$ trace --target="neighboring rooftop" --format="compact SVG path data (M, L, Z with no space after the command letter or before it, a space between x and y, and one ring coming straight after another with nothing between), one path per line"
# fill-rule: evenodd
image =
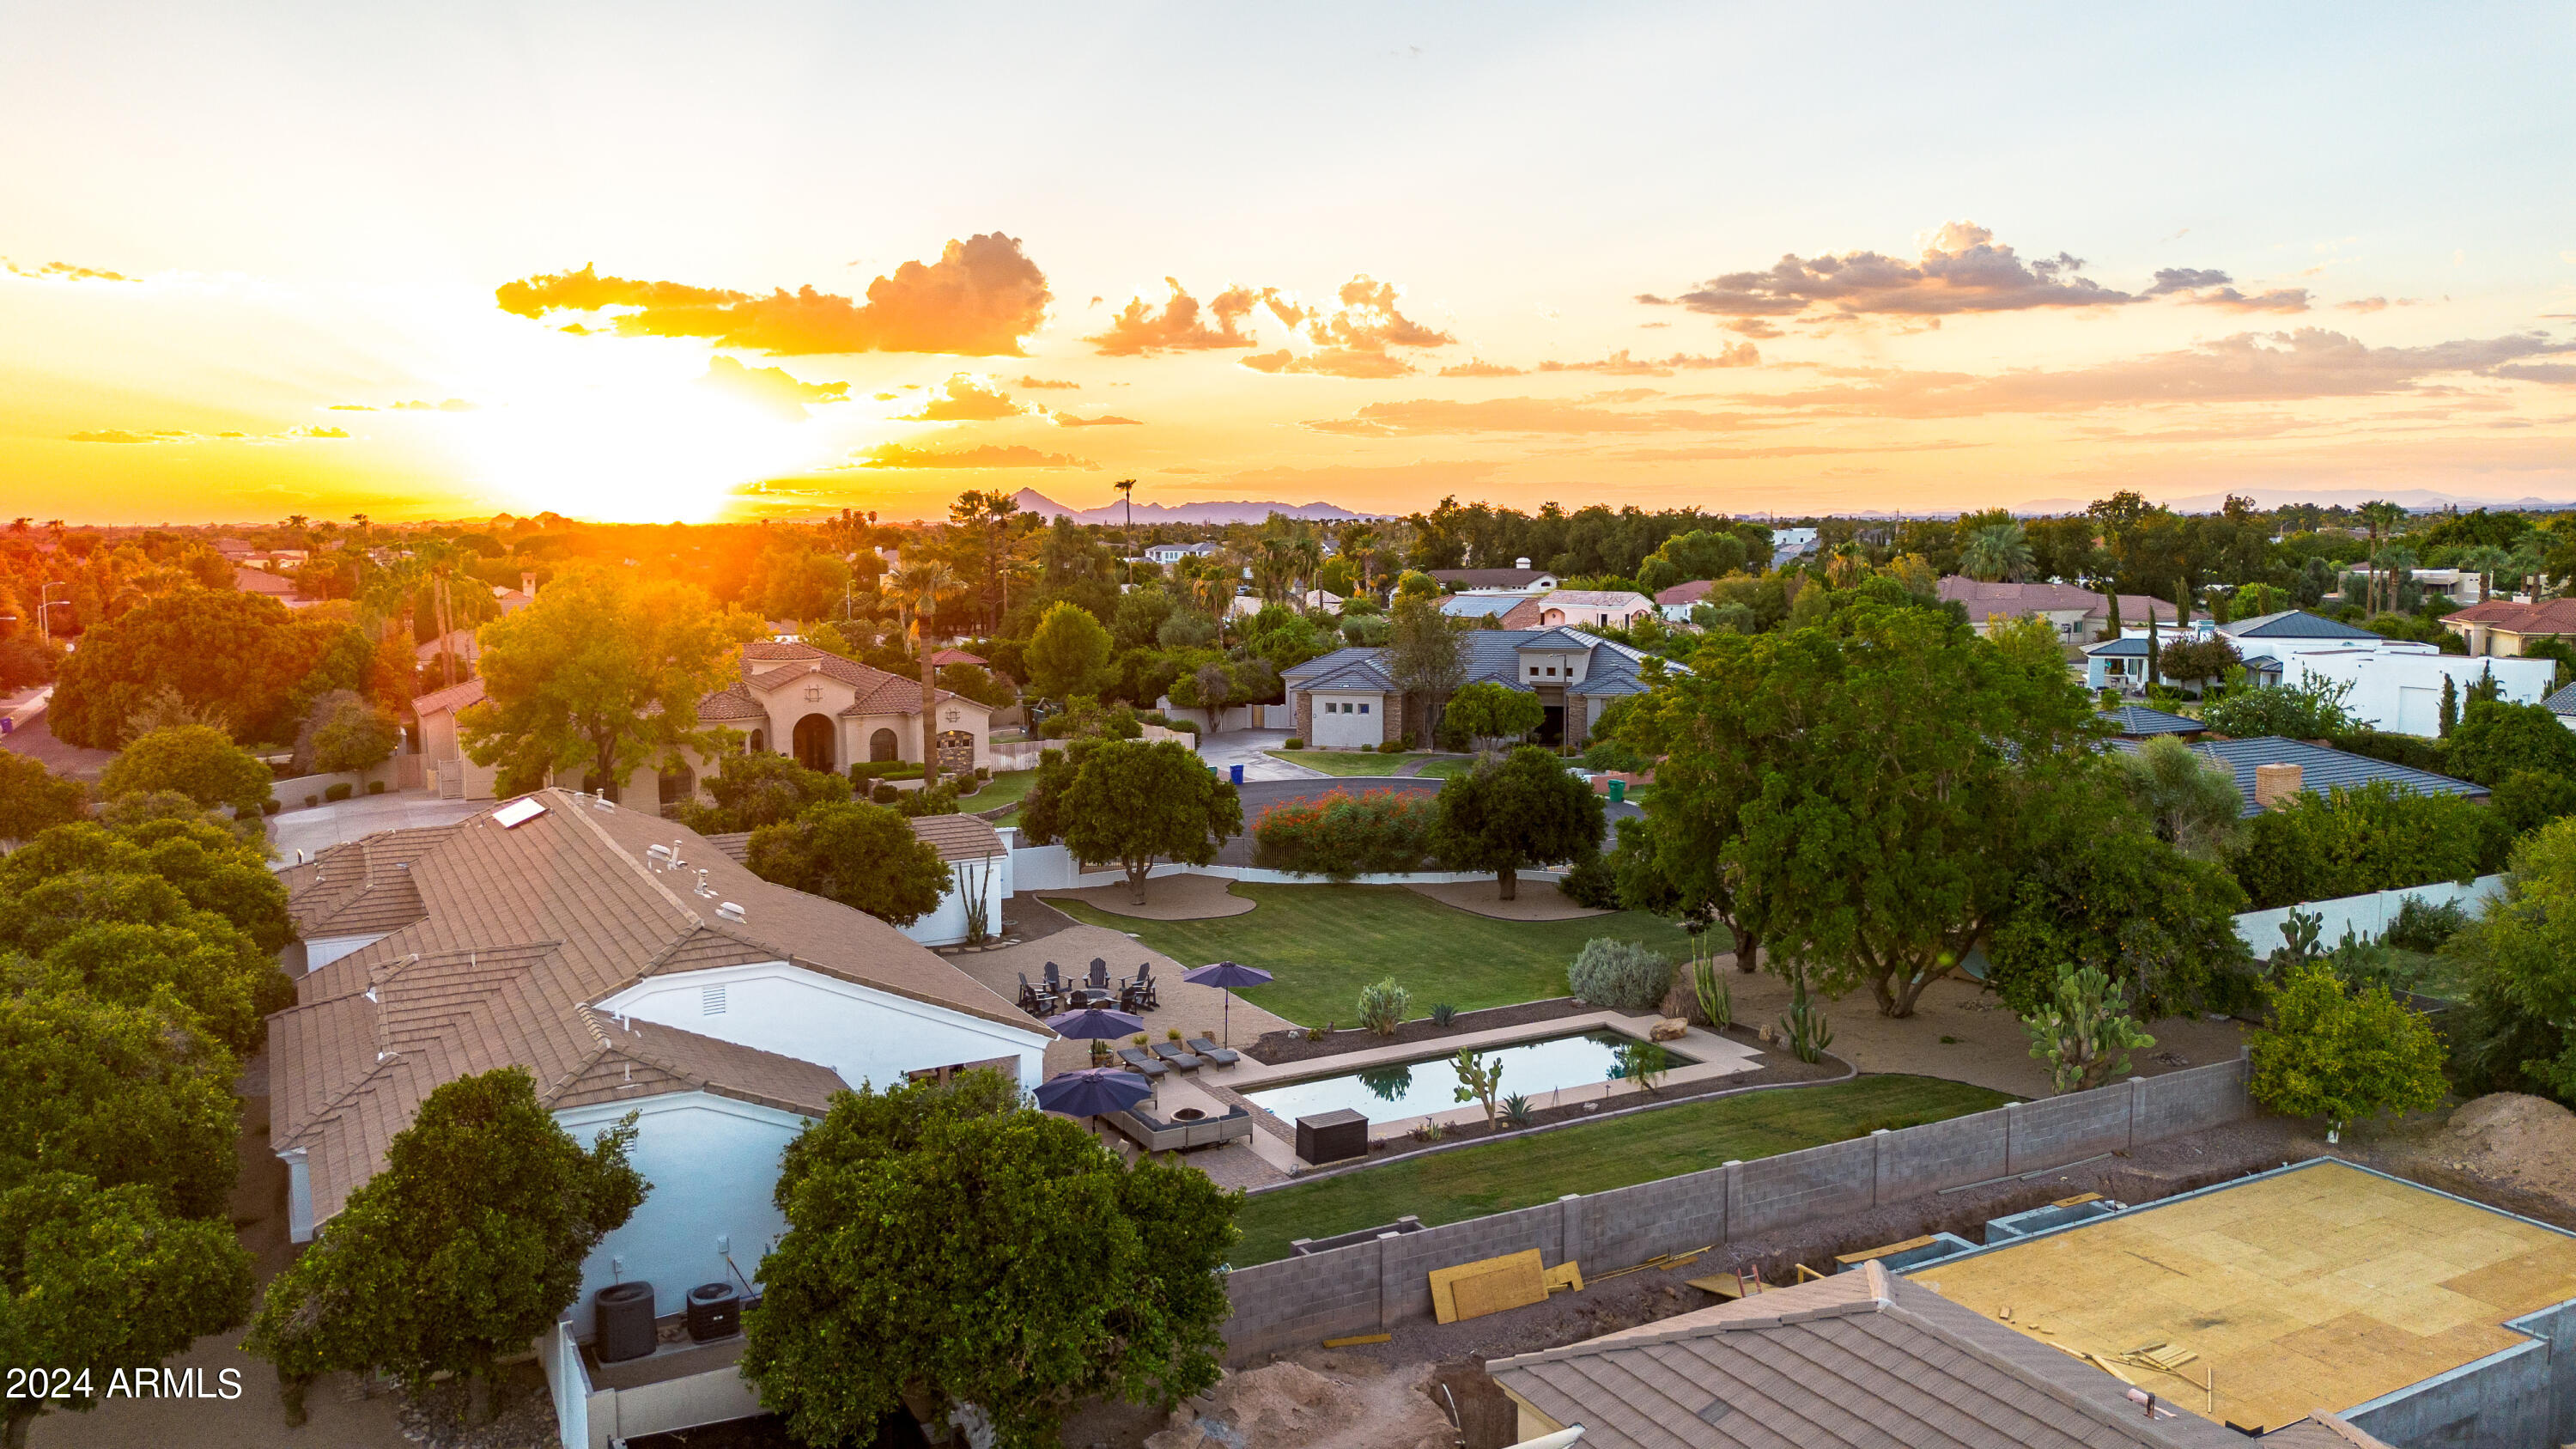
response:
M1950 1301L2017 1329L2033 1347L2114 1356L2157 1344L2193 1353L2179 1377L2141 1368L2133 1376L2180 1408L2198 1411L2208 1374L2216 1420L2275 1430L2323 1409L2339 1414L2532 1339L2505 1322L2576 1297L2576 1235L2338 1161L2320 1159L1929 1265L1909 1275Z
M2205 731L2207 726L2200 721L2141 705L2126 704L2100 713L2113 725L2119 735L2125 738L2141 738L2159 735L2189 735Z
M2272 639L2305 638L2373 640L2383 637L2365 629L2303 610L2296 609L2261 615L2214 626L2217 632L2232 639Z
M2301 768L2300 789L2319 793L2338 787L2350 789L2378 781L2390 782L2403 792L2417 794L2451 794L2484 801L2490 793L2487 787L2395 763L2275 736L2236 739L2201 737L2190 744L2195 752L2231 767L2243 802L2242 815L2250 817L2263 812L2256 796L2256 768L2263 765L2293 764ZM2124 737L2109 742L2114 749L2135 750L2140 741Z
M1549 571L1523 567L1502 568L1435 569L1427 571L1429 577L1456 590L1486 589L1534 590L1553 586L1557 576Z
M2523 634L2576 634L2576 598L2561 598L2532 603L2519 603L2508 600L2490 599L2455 611L2443 617L2444 625L2458 631L2471 624L2484 624L2504 632Z
M1500 617L1529 601L1528 596L1513 594L1455 594L1442 597L1440 607L1442 614L1455 618L1469 618Z
M2546 707L2561 716L2576 716L2576 683L2572 683L2547 697L2543 702Z
M945 862L975 861L1005 854L1002 841L994 827L977 815L955 814L906 818L916 837L931 844ZM717 833L705 837L708 843L732 861L745 862L751 831Z
M1583 1449L1821 1449L1827 1446L1947 1446L1964 1449L2207 1449L2245 1441L2217 1425L2187 1414L2151 1420L2126 1398L2127 1386L2091 1366L1870 1262L1856 1270L1718 1305L1566 1347L1493 1361L1487 1371L1523 1408L1522 1435L1528 1438L1534 1417L1560 1427L1583 1425Z
M1643 693L1643 652L1567 627L1559 626L1542 629L1475 629L1459 634L1466 656L1465 685L1490 680L1518 689L1528 689L1517 655L1525 650L1588 652L1583 682L1569 687L1569 693L1590 697ZM1286 670L1283 678L1296 690L1392 691L1394 686L1385 664L1386 648L1353 646L1337 650Z
M1952 574L1937 581L1936 596L1942 602L1959 602L1974 624L1993 616L2016 618L2037 614L2070 613L2108 618L2108 596L2072 584L1987 582ZM2166 625L2174 623L2177 609L2171 601L2144 595L2124 594L2119 596L2123 624L2143 624L2150 614Z

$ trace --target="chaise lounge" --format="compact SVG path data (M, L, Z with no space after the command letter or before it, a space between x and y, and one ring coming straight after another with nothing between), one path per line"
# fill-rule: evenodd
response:
M1132 1046L1117 1048L1114 1054L1121 1060L1150 1079L1162 1077L1172 1069L1143 1050Z
M1220 1067L1231 1067L1241 1059L1239 1053L1202 1037L1191 1037L1185 1043L1189 1050L1207 1062Z
M1205 1064L1203 1059L1189 1051L1178 1042L1167 1041L1154 1044L1152 1050L1156 1056L1178 1070L1185 1073L1193 1072Z

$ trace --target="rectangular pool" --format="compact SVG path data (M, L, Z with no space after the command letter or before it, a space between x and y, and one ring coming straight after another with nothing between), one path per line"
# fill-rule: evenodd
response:
M1380 1122L1445 1111L1461 1106L1454 1093L1459 1084L1454 1055L1378 1066L1245 1092L1246 1099L1291 1123L1300 1116L1347 1108ZM1496 1101L1517 1093L1544 1107L1546 1094L1560 1087L1587 1085L1621 1077L1619 1052L1635 1038L1607 1029L1486 1050L1485 1058L1504 1064ZM1691 1060L1667 1049L1668 1065L1687 1065Z

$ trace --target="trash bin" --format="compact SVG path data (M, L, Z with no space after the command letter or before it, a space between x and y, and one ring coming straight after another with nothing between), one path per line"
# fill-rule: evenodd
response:
M1230 783L1240 787L1244 782L1244 764L1237 763L1230 766Z
M1614 778L1608 782L1608 798L1611 803L1623 803L1627 782Z
M650 1282L627 1282L601 1289L594 1295L595 1332L594 1352L602 1363L613 1363L649 1356L655 1351L657 1341L654 1310L654 1294Z

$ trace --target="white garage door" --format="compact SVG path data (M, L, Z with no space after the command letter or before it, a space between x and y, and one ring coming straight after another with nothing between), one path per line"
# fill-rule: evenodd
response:
M1315 737L1309 742L1317 748L1375 748L1383 737L1383 722L1377 712L1381 705L1375 697L1337 696L1318 696L1314 702L1312 722Z

